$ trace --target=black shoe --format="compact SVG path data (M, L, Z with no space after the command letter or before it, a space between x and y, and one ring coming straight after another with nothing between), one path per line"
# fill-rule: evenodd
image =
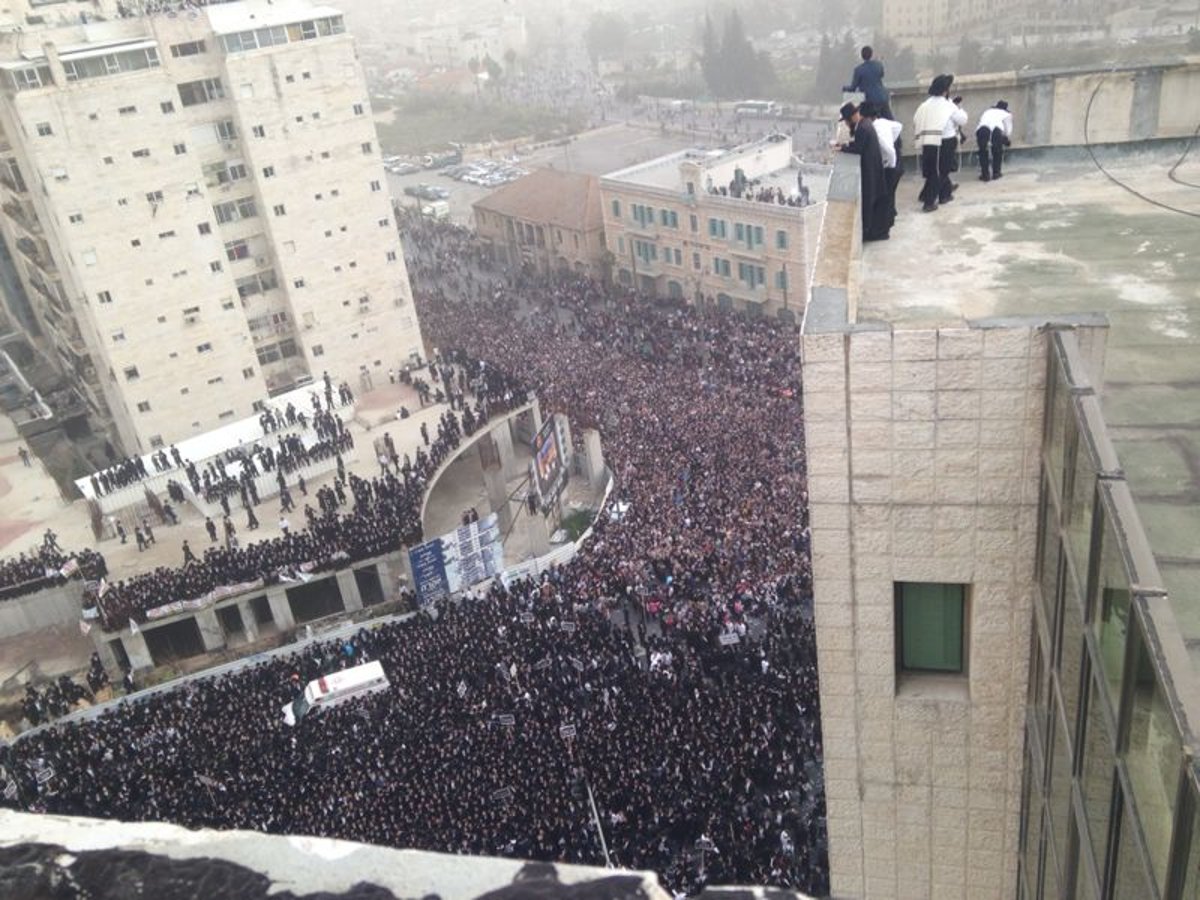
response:
M979 180L984 181L982 182L987 182L991 180L991 176L987 175L988 174L985 174L981 175Z
M995 173L992 177L993 180L997 180L1001 178L1003 176L999 173Z
M922 210L924 212L932 212L937 211L939 205L927 203L923 205Z
M939 198L939 203L942 204L948 203L953 201L954 197L952 195L947 197Z

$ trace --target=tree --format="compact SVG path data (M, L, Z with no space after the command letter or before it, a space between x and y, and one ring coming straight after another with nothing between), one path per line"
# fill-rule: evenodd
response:
M699 62L703 76L711 94L720 98L751 97L760 94L774 83L775 75L769 59L755 50L747 36L739 13L733 9L725 19L722 36L719 43L711 20L707 15L701 40L702 50Z
M701 40L702 47L699 61L702 75L711 92L717 96L723 96L725 92L722 79L723 75L721 61L720 45L710 16L706 12L704 28Z
M956 72L960 74L969 74L978 72L982 70L983 51L980 44L964 34L961 39L958 51L956 66Z
M629 27L626 21L618 14L604 11L593 14L585 31L584 38L588 53L594 66L602 57L616 55L624 50L629 34Z

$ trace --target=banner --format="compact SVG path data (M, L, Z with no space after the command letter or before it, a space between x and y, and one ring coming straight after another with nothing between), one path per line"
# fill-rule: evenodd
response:
M449 595L450 589L441 539L437 538L419 545L410 549L409 554L414 583L418 598L419 605L426 606Z

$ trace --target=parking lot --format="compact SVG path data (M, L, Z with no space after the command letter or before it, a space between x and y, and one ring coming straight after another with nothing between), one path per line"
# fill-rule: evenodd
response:
M466 154L462 165L481 163L518 170L531 171L537 168L551 167L590 174L600 175L690 146L693 140L679 135L661 134L657 129L619 124L584 133L569 143L545 147L528 154L517 154L514 159L512 145L507 143L494 149L490 158L485 154ZM451 222L466 225L472 224L472 204L496 189L501 185L454 180L443 170L422 170L405 174L387 174L393 196L400 205L412 208L430 202L405 194L405 188L424 184L448 189Z

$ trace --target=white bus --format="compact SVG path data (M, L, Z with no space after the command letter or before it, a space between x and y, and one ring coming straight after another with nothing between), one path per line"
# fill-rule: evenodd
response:
M734 111L736 116L777 116L781 114L781 109L776 101L750 100L735 103Z
M329 674L312 681L296 699L282 708L285 723L292 727L312 710L332 707L351 699L386 690L390 685L380 661L372 661L361 665Z

